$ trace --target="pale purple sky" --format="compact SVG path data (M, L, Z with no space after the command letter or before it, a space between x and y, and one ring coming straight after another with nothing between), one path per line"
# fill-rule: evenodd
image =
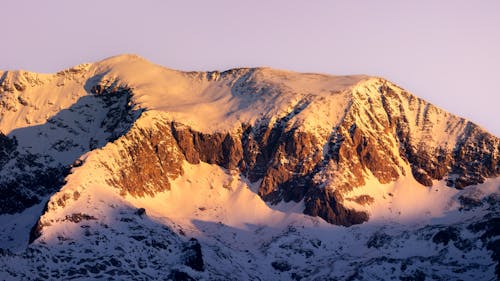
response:
M221 70L242 66L265 66L307 72L318 72L334 74L367 74L385 77L434 104L477 123L500 137L500 90L500 1L493 0L463 1L454 0L382 1L211 1L128 1L121 0L46 1L7 0L1 2L0 70L23 69L40 72L53 72L84 62L91 62L122 53L136 53L158 64L181 70Z

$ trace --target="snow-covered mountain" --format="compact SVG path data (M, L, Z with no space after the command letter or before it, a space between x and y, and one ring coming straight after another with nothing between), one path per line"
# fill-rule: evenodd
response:
M476 125L436 107L382 78L363 76L335 76L293 72L263 68L234 69L222 72L181 72L154 65L135 55L122 55L91 64L85 64L54 74L39 74L22 71L0 71L0 279L13 280L43 279L190 280L416 280L432 279L493 280L500 276L499 202L500 176L500 140Z

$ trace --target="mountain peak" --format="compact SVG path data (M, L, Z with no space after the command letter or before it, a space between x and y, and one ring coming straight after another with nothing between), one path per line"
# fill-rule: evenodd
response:
M150 63L150 62L143 57L139 55L130 53L124 53L126 54L121 54L109 57L99 61L96 63L114 63L125 62L138 61L142 61Z
M337 76L262 68L237 68L224 71L184 72L161 67L135 55L121 55L47 75L19 71L2 73L0 88L0 245L10 250L0 249L0 279L31 278L36 271L39 279L91 279L121 276L126 279L210 280L223 278L243 280L338 279L424 279L425 275L445 280L463 279L464 272L479 279L495 279L489 252L498 240L494 228L499 206L500 140L464 119L440 109L382 78L359 75Z

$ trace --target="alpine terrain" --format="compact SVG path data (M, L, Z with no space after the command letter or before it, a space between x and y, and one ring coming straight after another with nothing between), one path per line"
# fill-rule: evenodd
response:
M84 64L53 74L42 74L23 71L0 71L0 280L406 280L497 280L500 276L500 139L474 124L434 106L383 78L364 76L335 76L258 68L241 68L218 72L182 72L155 65L135 55L122 55L91 64Z

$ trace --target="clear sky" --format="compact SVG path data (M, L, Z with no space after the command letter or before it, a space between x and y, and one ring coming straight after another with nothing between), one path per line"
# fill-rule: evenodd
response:
M221 70L242 66L265 66L307 72L318 72L334 74L367 74L385 77L434 104L477 123L496 135L500 136L500 16L500 1L423 0L409 1L394 0L364 1L359 0L343 1L274 1L217 1L164 1L88 0L84 1L50 0L45 1L1 0L0 70L23 69L40 72L53 72L84 62L91 62L122 53L136 53L158 64L181 70Z

